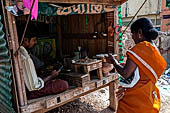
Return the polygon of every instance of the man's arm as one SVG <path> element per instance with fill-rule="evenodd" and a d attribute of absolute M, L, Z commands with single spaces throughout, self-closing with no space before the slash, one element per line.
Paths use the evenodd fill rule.
<path fill-rule="evenodd" d="M 52 80 L 56 78 L 57 78 L 58 75 L 61 70 L 60 69 L 57 71 L 55 70 L 50 73 L 52 74 L 43 79 L 45 83 L 48 81 Z"/>

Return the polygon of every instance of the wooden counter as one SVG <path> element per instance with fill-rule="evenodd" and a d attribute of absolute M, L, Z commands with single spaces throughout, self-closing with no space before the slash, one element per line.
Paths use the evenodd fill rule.
<path fill-rule="evenodd" d="M 118 80 L 118 74 L 116 73 L 112 73 L 110 76 L 106 77 L 104 77 L 100 80 L 98 79 L 90 81 L 89 85 L 85 87 L 79 87 L 72 89 L 70 89 L 62 93 L 56 95 L 52 95 L 36 99 L 28 100 L 28 105 L 21 107 L 20 108 L 22 113 L 33 113 L 31 112 L 38 113 L 43 113 L 53 109 L 57 107 L 61 106 L 78 98 L 92 92 L 104 87 L 109 86 L 110 98 L 110 107 L 115 111 L 117 107 L 117 101 L 115 93 L 115 89 L 117 88 Z"/>

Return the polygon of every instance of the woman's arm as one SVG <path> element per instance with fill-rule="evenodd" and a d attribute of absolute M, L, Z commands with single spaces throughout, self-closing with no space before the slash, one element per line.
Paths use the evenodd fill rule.
<path fill-rule="evenodd" d="M 134 62 L 129 59 L 127 59 L 125 66 L 121 66 L 113 56 L 109 55 L 109 58 L 113 64 L 118 73 L 126 79 L 130 77 L 137 67 L 137 66 Z"/>

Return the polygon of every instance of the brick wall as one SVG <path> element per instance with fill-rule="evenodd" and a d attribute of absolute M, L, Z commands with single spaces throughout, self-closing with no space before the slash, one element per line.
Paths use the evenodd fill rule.
<path fill-rule="evenodd" d="M 166 0 L 162 0 L 162 7 L 161 14 L 160 14 L 162 18 L 162 20 L 161 23 L 162 21 L 161 27 L 161 31 L 170 31 L 170 8 L 167 7 Z M 169 24 L 167 27 L 168 22 Z"/>

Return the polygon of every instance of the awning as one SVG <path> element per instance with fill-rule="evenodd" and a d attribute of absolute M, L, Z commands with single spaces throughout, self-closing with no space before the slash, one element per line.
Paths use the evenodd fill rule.
<path fill-rule="evenodd" d="M 49 16 L 65 15 L 81 14 L 99 14 L 107 12 L 110 12 L 115 10 L 115 6 L 107 5 L 102 5 L 86 4 L 78 4 L 72 5 L 68 7 L 55 6 L 47 3 L 39 3 L 39 8 L 38 13 L 42 15 Z"/>
<path fill-rule="evenodd" d="M 129 0 L 39 0 L 39 2 L 54 3 L 70 4 L 103 4 L 112 5 L 116 5 L 114 6 L 120 5 Z M 21 1 L 23 0 L 19 0 L 17 1 Z"/>
<path fill-rule="evenodd" d="M 38 14 L 44 15 L 47 16 L 67 15 L 78 14 L 100 14 L 102 13 L 114 11 L 116 7 L 129 0 L 39 0 L 39 5 Z M 30 10 L 23 10 L 28 12 L 24 12 L 24 14 L 28 14 L 29 13 L 28 11 Z M 22 4 L 22 0 L 18 0 L 18 4 L 20 1 Z"/>

